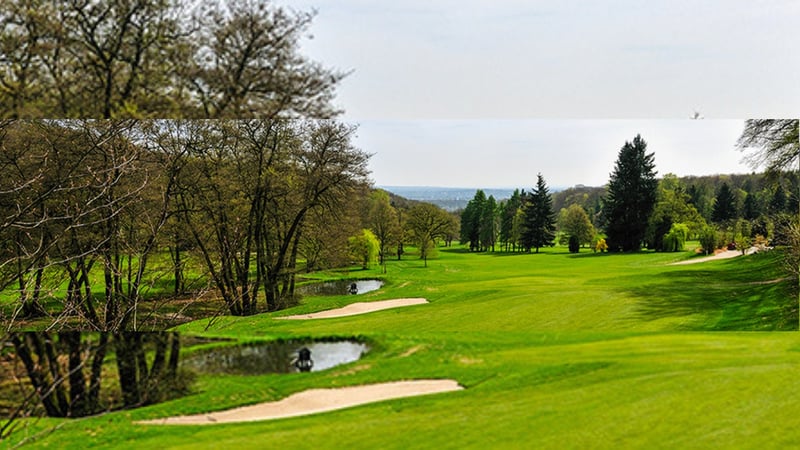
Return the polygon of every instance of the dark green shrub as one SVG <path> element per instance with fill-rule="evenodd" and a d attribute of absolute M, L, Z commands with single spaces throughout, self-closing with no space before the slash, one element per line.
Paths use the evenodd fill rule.
<path fill-rule="evenodd" d="M 569 252 L 574 253 L 578 253 L 579 251 L 580 245 L 579 238 L 576 236 L 572 235 L 571 237 L 570 235 L 568 242 Z"/>

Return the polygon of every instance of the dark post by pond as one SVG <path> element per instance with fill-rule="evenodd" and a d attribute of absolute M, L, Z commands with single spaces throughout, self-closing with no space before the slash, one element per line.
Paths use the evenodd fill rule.
<path fill-rule="evenodd" d="M 311 352 L 308 348 L 304 347 L 298 350 L 298 357 L 294 364 L 297 369 L 302 372 L 309 372 L 313 366 L 313 362 L 311 358 Z"/>

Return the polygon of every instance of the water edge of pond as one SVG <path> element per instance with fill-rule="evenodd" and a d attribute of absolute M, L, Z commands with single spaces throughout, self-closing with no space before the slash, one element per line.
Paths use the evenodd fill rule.
<path fill-rule="evenodd" d="M 182 367 L 204 374 L 257 375 L 275 373 L 295 373 L 300 371 L 295 364 L 299 351 L 303 348 L 310 350 L 313 364 L 311 371 L 320 371 L 358 360 L 369 351 L 369 346 L 365 343 L 354 340 L 324 341 L 284 341 L 222 346 L 200 351 L 181 361 Z"/>
<path fill-rule="evenodd" d="M 380 289 L 384 284 L 383 280 L 375 279 L 366 279 L 362 280 L 340 280 L 312 283 L 296 287 L 297 292 L 302 295 L 320 296 L 333 295 L 345 295 L 350 294 L 354 295 L 368 293 Z"/>

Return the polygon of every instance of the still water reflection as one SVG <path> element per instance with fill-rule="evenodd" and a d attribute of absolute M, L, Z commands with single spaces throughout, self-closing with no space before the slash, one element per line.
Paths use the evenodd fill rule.
<path fill-rule="evenodd" d="M 288 373 L 299 372 L 294 363 L 298 356 L 299 350 L 303 348 L 310 350 L 313 363 L 312 371 L 319 371 L 358 360 L 369 350 L 367 344 L 349 340 L 332 342 L 308 342 L 294 341 L 225 346 L 207 350 L 193 354 L 182 361 L 182 366 L 200 373 L 209 374 L 241 374 L 252 375 L 274 373 Z"/>
<path fill-rule="evenodd" d="M 335 295 L 358 294 L 362 294 L 379 289 L 383 284 L 383 280 L 370 279 L 372 280 L 345 280 L 329 281 L 309 284 L 297 287 L 297 292 L 303 295 Z"/>

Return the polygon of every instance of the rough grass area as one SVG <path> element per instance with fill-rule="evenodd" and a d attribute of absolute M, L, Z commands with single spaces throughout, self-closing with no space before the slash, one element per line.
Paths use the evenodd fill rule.
<path fill-rule="evenodd" d="M 385 276 L 377 269 L 339 274 L 343 277 L 376 277 L 386 279 L 384 288 L 366 295 L 306 298 L 300 306 L 284 311 L 244 318 L 223 317 L 183 324 L 181 331 L 247 340 L 301 337 L 360 336 L 373 343 L 373 351 L 355 363 L 316 373 L 280 375 L 200 377 L 192 395 L 155 406 L 78 420 L 31 419 L 21 422 L 19 430 L 0 446 L 14 444 L 28 437 L 31 448 L 314 448 L 719 448 L 783 448 L 800 446 L 795 420 L 800 414 L 800 390 L 796 389 L 800 363 L 797 299 L 789 295 L 789 280 L 781 280 L 779 252 L 685 266 L 666 265 L 691 254 L 569 254 L 565 248 L 547 249 L 541 254 L 472 254 L 459 248 L 442 249 L 426 270 L 418 260 L 391 261 Z M 134 425 L 133 420 L 211 411 L 280 398 L 308 388 L 343 386 L 414 378 L 453 378 L 467 388 L 463 391 L 389 401 L 306 417 L 244 424 L 174 427 Z M 351 302 L 380 300 L 422 296 L 432 303 L 336 319 L 297 321 L 273 320 L 273 316 L 308 313 L 342 306 Z"/>

